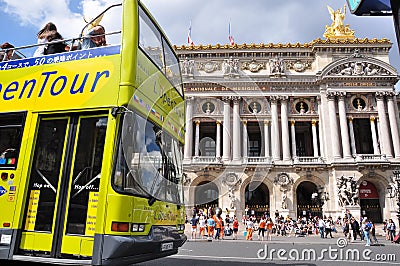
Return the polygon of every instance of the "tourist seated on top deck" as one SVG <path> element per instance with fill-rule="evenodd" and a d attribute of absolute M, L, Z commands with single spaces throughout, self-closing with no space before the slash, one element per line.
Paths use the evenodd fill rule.
<path fill-rule="evenodd" d="M 75 47 L 70 48 L 66 43 L 63 38 L 61 34 L 59 33 L 55 24 L 51 22 L 47 22 L 38 32 L 37 34 L 38 42 L 37 40 L 38 45 L 33 55 L 35 57 L 53 54 L 60 53 L 72 50 L 74 50 Z"/>
<path fill-rule="evenodd" d="M 21 58 L 21 56 L 19 56 L 13 48 L 15 48 L 13 45 L 7 42 L 4 42 L 0 47 L 1 48 L 0 53 L 0 62 L 3 61 L 7 61 Z"/>
<path fill-rule="evenodd" d="M 86 49 L 104 46 L 106 46 L 105 30 L 103 26 L 102 25 L 98 25 L 89 30 L 83 38 L 82 43 L 82 49 Z"/>

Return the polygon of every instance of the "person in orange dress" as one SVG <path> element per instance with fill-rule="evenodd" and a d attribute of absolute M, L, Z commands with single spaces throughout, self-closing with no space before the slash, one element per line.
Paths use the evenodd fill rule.
<path fill-rule="evenodd" d="M 254 224 L 252 220 L 250 218 L 247 222 L 247 231 L 246 240 L 252 240 L 253 230 Z"/>

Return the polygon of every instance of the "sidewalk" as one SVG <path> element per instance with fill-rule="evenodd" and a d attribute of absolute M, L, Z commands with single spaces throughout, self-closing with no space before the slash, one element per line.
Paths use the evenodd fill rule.
<path fill-rule="evenodd" d="M 336 245 L 339 238 L 344 238 L 343 233 L 339 231 L 338 233 L 332 233 L 333 238 L 321 238 L 319 234 L 317 236 L 316 234 L 298 237 L 299 236 L 277 236 L 275 233 L 272 237 L 272 241 L 267 241 L 265 237 L 263 243 L 286 243 L 291 244 L 291 243 L 314 244 L 332 244 Z M 231 236 L 225 236 L 224 239 L 219 240 L 211 239 L 210 240 L 205 237 L 203 239 L 198 237 L 199 229 L 197 229 L 196 239 L 191 239 L 191 228 L 190 224 L 186 224 L 185 233 L 187 236 L 187 242 L 196 242 L 219 241 L 229 241 L 244 242 L 248 241 L 244 235 L 244 230 L 239 228 L 238 239 L 236 240 L 233 239 L 233 235 Z M 378 240 L 378 245 L 399 245 L 391 242 L 385 239 L 385 237 L 377 234 L 376 236 Z M 352 244 L 356 244 L 365 245 L 365 241 L 362 241 L 358 236 L 357 240 L 352 242 L 347 241 Z M 252 242 L 261 242 L 261 240 L 258 240 L 258 230 L 253 233 L 253 238 Z"/>

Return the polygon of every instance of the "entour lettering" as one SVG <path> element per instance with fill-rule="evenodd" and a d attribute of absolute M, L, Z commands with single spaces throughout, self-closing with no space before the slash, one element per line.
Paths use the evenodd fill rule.
<path fill-rule="evenodd" d="M 7 84 L 0 83 L 0 96 L 4 101 L 8 101 L 16 99 L 28 99 L 36 96 L 39 98 L 45 95 L 49 95 L 55 97 L 62 94 L 67 94 L 74 95 L 79 93 L 81 94 L 85 93 L 85 88 L 87 88 L 88 92 L 93 93 L 98 85 L 100 81 L 110 77 L 110 72 L 107 70 L 94 73 L 75 74 L 75 76 L 69 77 L 60 74 L 56 71 L 42 72 L 39 79 L 32 79 L 20 81 L 13 81 Z"/>

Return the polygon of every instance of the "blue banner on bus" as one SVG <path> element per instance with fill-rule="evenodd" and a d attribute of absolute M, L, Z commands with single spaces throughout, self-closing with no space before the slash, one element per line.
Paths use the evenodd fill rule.
<path fill-rule="evenodd" d="M 41 65 L 57 63 L 62 62 L 79 60 L 106 56 L 120 53 L 120 45 L 115 45 L 113 46 L 108 46 L 91 49 L 74 51 L 63 53 L 48 55 L 39 57 L 35 57 L 27 58 L 16 60 L 1 62 L 0 65 L 0 70 L 6 70 L 18 68 L 22 68 Z"/>

